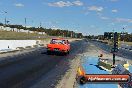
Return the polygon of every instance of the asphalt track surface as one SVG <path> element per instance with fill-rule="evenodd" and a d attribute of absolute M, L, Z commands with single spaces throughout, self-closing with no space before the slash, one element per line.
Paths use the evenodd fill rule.
<path fill-rule="evenodd" d="M 120 48 L 118 52 L 117 51 L 116 55 L 119 56 L 132 60 L 131 56 L 132 58 L 132 51 L 127 50 Z M 96 41 L 91 41 L 93 44 L 99 47 L 103 50 L 107 52 L 111 52 L 111 48 L 113 48 L 111 46 L 104 43 L 103 43 Z"/>
<path fill-rule="evenodd" d="M 76 54 L 81 53 L 80 48 L 82 49 L 82 47 L 81 47 L 84 41 L 75 41 L 71 43 L 71 49 L 70 54 L 66 56 L 56 55 L 47 55 L 46 52 L 46 48 L 41 48 L 37 49 L 34 51 L 18 55 L 2 58 L 0 58 L 1 59 L 3 59 L 0 62 L 0 88 L 32 88 L 32 86 L 38 82 L 38 81 L 43 80 L 45 81 L 41 87 L 38 86 L 38 88 L 54 88 L 57 83 L 59 79 L 61 79 L 67 70 L 70 68 L 68 62 L 73 59 Z M 59 63 L 66 61 L 67 64 L 61 64 L 60 69 L 61 70 L 60 72 L 58 68 L 57 70 L 59 71 L 55 72 L 54 71 L 54 70 Z M 49 75 L 53 77 L 51 79 L 49 78 L 51 77 L 47 78 Z M 64 68 L 62 71 L 61 67 L 65 67 Z M 68 66 L 65 66 L 66 65 Z M 42 78 L 44 79 L 41 79 Z"/>

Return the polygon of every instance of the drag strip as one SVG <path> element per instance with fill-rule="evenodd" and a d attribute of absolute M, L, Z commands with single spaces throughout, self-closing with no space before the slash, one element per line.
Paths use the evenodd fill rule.
<path fill-rule="evenodd" d="M 105 51 L 110 53 L 111 51 L 112 46 L 111 48 L 111 46 L 104 43 L 103 43 L 96 41 L 91 41 L 93 44 Z M 115 54 L 118 56 L 124 57 L 131 60 L 132 58 L 131 59 L 132 55 L 132 52 L 121 48 L 119 48 L 119 51 Z"/>
<path fill-rule="evenodd" d="M 48 55 L 45 53 L 43 53 L 47 50 L 44 48 L 39 48 L 38 50 L 23 54 L 4 58 L 4 60 L 0 61 L 0 88 L 28 88 L 35 84 L 42 76 L 47 75 L 48 75 L 47 73 L 54 69 L 57 65 L 58 64 L 67 59 L 71 59 L 75 57 L 72 56 L 74 56 L 78 53 L 79 47 L 82 43 L 84 41 L 75 41 L 71 43 L 71 46 L 72 48 L 70 54 L 71 55 L 65 56 Z M 49 79 L 49 80 L 47 80 L 49 84 L 45 85 L 47 88 L 51 88 L 46 85 L 50 85 L 50 80 L 53 80 L 53 79 Z M 61 76 L 65 73 L 66 69 L 62 74 L 58 74 L 58 76 L 61 75 Z M 54 79 L 54 80 L 57 80 L 61 78 L 59 76 L 58 79 Z M 64 65 L 66 64 L 62 64 L 62 66 Z M 53 88 L 54 86 L 50 87 Z M 68 70 L 68 65 L 67 68 Z M 6 60 L 7 58 L 7 62 Z M 52 75 L 51 73 L 50 75 Z"/>

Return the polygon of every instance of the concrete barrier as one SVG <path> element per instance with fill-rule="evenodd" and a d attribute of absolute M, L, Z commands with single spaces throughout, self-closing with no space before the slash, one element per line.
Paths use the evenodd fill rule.
<path fill-rule="evenodd" d="M 25 48 L 27 46 L 31 46 L 36 45 L 36 40 L 0 40 L 0 50 L 3 50 L 10 49 L 14 50 L 18 47 L 24 47 Z"/>

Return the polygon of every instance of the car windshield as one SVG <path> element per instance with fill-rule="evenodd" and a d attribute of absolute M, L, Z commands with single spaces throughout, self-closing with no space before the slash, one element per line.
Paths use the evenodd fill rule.
<path fill-rule="evenodd" d="M 59 40 L 53 39 L 51 42 L 51 44 L 64 44 L 64 40 Z"/>

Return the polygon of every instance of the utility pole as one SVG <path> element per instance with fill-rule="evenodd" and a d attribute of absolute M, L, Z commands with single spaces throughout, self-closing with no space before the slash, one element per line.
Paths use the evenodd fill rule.
<path fill-rule="evenodd" d="M 4 10 L 5 16 L 5 25 L 6 27 L 7 20 L 6 16 L 7 12 L 5 11 Z"/>
<path fill-rule="evenodd" d="M 40 21 L 40 29 L 42 27 L 42 23 Z"/>
<path fill-rule="evenodd" d="M 25 23 L 25 31 L 26 29 L 28 32 L 28 38 L 31 38 L 29 36 L 29 30 L 27 30 L 27 22 L 27 18 L 24 19 Z"/>
<path fill-rule="evenodd" d="M 6 23 L 7 21 L 5 16 L 5 18 L 5 25 L 6 27 Z"/>
<path fill-rule="evenodd" d="M 118 52 L 118 41 L 119 39 L 118 38 L 119 36 L 117 32 L 114 32 L 113 35 L 113 46 L 112 50 L 113 56 L 113 68 L 115 65 L 115 56 L 116 54 L 114 53 Z"/>
<path fill-rule="evenodd" d="M 125 41 L 125 28 L 123 26 L 123 44 Z"/>
<path fill-rule="evenodd" d="M 27 18 L 25 18 L 24 20 L 25 26 L 25 30 L 26 28 L 27 22 Z"/>
<path fill-rule="evenodd" d="M 39 35 L 39 30 L 41 30 L 42 25 L 41 21 L 38 28 L 38 38 L 40 38 Z"/>

